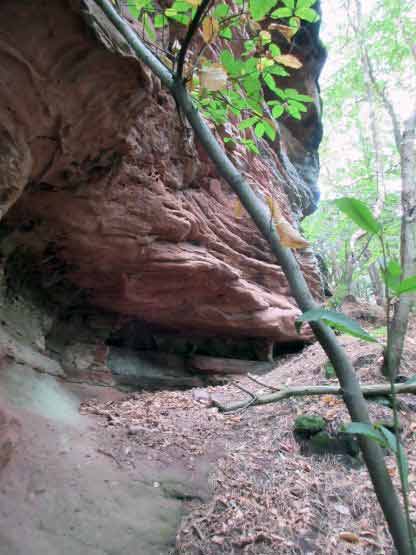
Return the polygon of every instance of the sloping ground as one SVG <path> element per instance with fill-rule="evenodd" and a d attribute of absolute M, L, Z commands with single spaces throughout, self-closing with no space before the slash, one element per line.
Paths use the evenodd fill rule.
<path fill-rule="evenodd" d="M 213 496 L 208 503 L 189 502 L 190 514 L 183 520 L 177 535 L 176 555 L 253 554 L 259 555 L 354 554 L 392 554 L 391 541 L 365 468 L 359 458 L 338 454 L 312 455 L 306 445 L 297 443 L 293 431 L 294 418 L 301 414 L 318 414 L 326 418 L 330 430 L 338 429 L 342 422 L 348 422 L 348 416 L 341 400 L 332 396 L 291 399 L 272 405 L 247 409 L 231 415 L 224 415 L 211 405 L 211 397 L 226 402 L 246 395 L 234 384 L 202 390 L 135 394 L 115 403 L 105 404 L 89 401 L 83 404 L 83 411 L 97 413 L 105 417 L 104 426 L 112 430 L 111 450 L 121 467 L 132 468 L 146 455 L 155 465 L 178 460 L 192 473 L 198 466 L 198 458 L 216 453 L 216 459 L 208 483 Z M 332 383 L 325 376 L 326 357 L 318 345 L 313 345 L 298 355 L 287 358 L 261 381 L 273 386 Z M 410 497 L 412 509 L 412 519 L 416 522 L 416 403 L 414 395 L 401 396 L 401 415 L 403 427 L 403 441 L 408 451 L 410 470 Z M 342 342 L 351 356 L 362 383 L 380 382 L 379 366 L 382 347 L 366 344 L 354 339 L 342 338 Z M 415 372 L 416 345 L 414 330 L 409 335 L 402 373 L 408 375 Z M 372 418 L 391 421 L 391 409 L 373 402 L 369 405 Z M 237 380 L 240 387 L 258 392 L 260 386 L 245 376 Z M 386 461 L 396 483 L 398 479 L 393 457 L 387 456 Z M 160 485 L 175 493 L 175 487 Z"/>
<path fill-rule="evenodd" d="M 78 408 L 81 398 L 95 396 L 103 402 L 114 401 L 122 395 L 111 389 L 73 386 L 57 381 L 55 377 L 39 374 L 26 365 L 3 365 L 0 371 L 0 555 L 165 555 L 174 548 L 176 531 L 183 513 L 183 502 L 154 485 L 156 481 L 178 484 L 190 482 L 190 477 L 179 467 L 172 465 L 163 469 L 153 465 L 150 471 L 148 460 L 136 461 L 134 476 L 122 468 L 105 448 L 106 440 L 96 418 L 79 414 Z M 207 479 L 207 468 L 202 463 L 193 477 L 193 488 L 188 489 L 188 496 L 206 500 L 204 489 Z"/>

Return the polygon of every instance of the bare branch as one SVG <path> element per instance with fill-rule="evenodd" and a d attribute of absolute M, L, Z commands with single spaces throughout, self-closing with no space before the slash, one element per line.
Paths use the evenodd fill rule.
<path fill-rule="evenodd" d="M 209 8 L 213 0 L 202 0 L 195 13 L 195 15 L 190 24 L 188 28 L 187 33 L 178 56 L 178 59 L 176 75 L 177 79 L 182 79 L 184 66 L 187 53 L 188 50 L 194 35 L 197 31 L 203 18 L 204 18 L 206 12 Z"/>
<path fill-rule="evenodd" d="M 331 395 L 342 395 L 342 389 L 338 386 L 310 386 L 304 385 L 291 388 L 282 388 L 275 393 L 261 396 L 250 393 L 252 399 L 251 406 L 268 404 L 277 402 L 293 397 Z M 383 395 L 390 395 L 391 391 L 391 385 L 382 383 L 384 384 L 379 384 L 365 385 L 361 386 L 361 391 L 365 397 L 375 397 Z M 225 405 L 218 401 L 213 399 L 214 404 L 221 412 L 233 412 L 248 405 L 246 400 Z M 416 383 L 410 384 L 395 384 L 395 390 L 396 394 L 416 394 Z"/>

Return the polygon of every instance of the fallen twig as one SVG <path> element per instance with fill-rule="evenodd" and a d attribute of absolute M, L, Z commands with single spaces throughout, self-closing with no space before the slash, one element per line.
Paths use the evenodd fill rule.
<path fill-rule="evenodd" d="M 290 388 L 282 388 L 275 393 L 261 396 L 249 392 L 234 382 L 233 384 L 247 393 L 252 397 L 250 406 L 267 404 L 277 402 L 292 397 L 315 395 L 343 395 L 342 388 L 337 386 L 301 386 Z M 391 391 L 390 384 L 374 384 L 370 385 L 365 385 L 361 386 L 361 390 L 364 396 L 367 397 L 382 395 L 389 395 Z M 226 405 L 212 398 L 213 405 L 223 412 L 232 412 L 242 408 L 247 408 L 247 400 L 242 400 Z M 416 383 L 410 384 L 395 384 L 395 390 L 397 394 L 416 394 Z"/>
<path fill-rule="evenodd" d="M 281 391 L 281 388 L 280 388 L 266 384 L 262 382 L 256 378 L 251 375 L 252 374 L 247 374 L 247 378 L 251 380 L 259 385 L 268 389 L 272 391 L 278 392 Z"/>

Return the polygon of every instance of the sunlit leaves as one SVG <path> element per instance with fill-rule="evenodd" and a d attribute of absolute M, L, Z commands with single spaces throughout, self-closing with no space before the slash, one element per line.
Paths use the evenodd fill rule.
<path fill-rule="evenodd" d="M 227 4 L 223 3 L 221 4 L 216 5 L 213 11 L 213 16 L 217 18 L 217 19 L 224 18 L 228 16 L 230 12 L 230 8 Z"/>
<path fill-rule="evenodd" d="M 301 19 L 307 21 L 311 23 L 317 21 L 318 17 L 316 11 L 310 8 L 300 8 L 295 11 L 295 15 L 299 17 Z"/>
<path fill-rule="evenodd" d="M 271 17 L 273 18 L 280 19 L 287 18 L 291 17 L 293 13 L 292 9 L 285 7 L 281 7 L 283 8 L 279 8 L 271 13 Z"/>
<path fill-rule="evenodd" d="M 252 16 L 255 21 L 263 19 L 270 10 L 274 8 L 277 3 L 277 0 L 249 0 L 249 9 Z"/>
<path fill-rule="evenodd" d="M 316 0 L 297 0 L 295 3 L 295 0 L 282 0 L 284 7 L 279 7 L 271 13 L 271 17 L 277 19 L 286 19 L 296 17 L 307 22 L 312 23 L 318 21 L 319 17 L 318 13 L 311 7 L 315 4 Z"/>
<path fill-rule="evenodd" d="M 189 49 L 185 62 L 186 85 L 196 104 L 206 117 L 218 125 L 226 123 L 232 115 L 238 117 L 243 138 L 228 137 L 224 142 L 230 149 L 238 142 L 253 152 L 259 152 L 255 141 L 263 137 L 274 142 L 279 131 L 275 120 L 285 115 L 298 119 L 308 110 L 306 104 L 312 100 L 293 89 L 281 89 L 280 80 L 302 67 L 302 61 L 291 52 L 275 43 L 275 34 L 282 35 L 289 44 L 301 25 L 300 17 L 295 14 L 297 10 L 311 9 L 314 3 L 310 0 L 251 0 L 244 2 L 238 0 L 232 5 L 223 1 L 214 2 L 201 20 L 199 33 L 206 45 L 216 42 L 220 37 L 222 49 L 217 63 L 200 55 Z M 156 44 L 159 36 L 157 32 L 173 21 L 188 27 L 202 0 L 175 0 L 166 8 L 161 8 L 151 0 L 132 0 L 129 4 L 130 12 L 142 23 L 144 32 L 148 41 Z M 242 26 L 246 29 L 248 38 L 242 42 L 241 54 L 235 55 L 231 49 L 223 45 L 240 35 Z M 160 56 L 170 67 L 175 67 L 175 60 L 182 48 L 181 39 L 169 47 L 170 57 Z M 268 25 L 259 24 L 267 17 L 276 17 L 276 13 L 286 20 Z M 265 102 L 264 93 L 266 89 L 272 92 L 272 98 Z M 162 48 L 155 51 L 159 55 Z"/>

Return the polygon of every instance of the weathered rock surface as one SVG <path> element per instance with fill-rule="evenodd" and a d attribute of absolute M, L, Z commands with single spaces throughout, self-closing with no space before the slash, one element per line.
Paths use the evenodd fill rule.
<path fill-rule="evenodd" d="M 186 141 L 172 99 L 131 53 L 116 31 L 103 22 L 95 27 L 101 38 L 92 32 L 91 22 L 98 16 L 91 1 L 18 2 L 6 0 L 0 6 L 0 79 L 8 85 L 0 89 L 0 208 L 5 217 L 1 225 L 1 249 L 6 264 L 17 251 L 31 252 L 31 266 L 19 270 L 36 274 L 38 287 L 55 299 L 60 316 L 71 308 L 71 296 L 58 300 L 54 296 L 63 283 L 72 284 L 74 292 L 81 291 L 84 304 L 120 317 L 124 323 L 132 317 L 155 327 L 205 335 L 269 338 L 280 343 L 300 340 L 293 325 L 298 312 L 284 276 L 248 216 L 238 219 L 234 216 L 235 196 L 224 184 L 198 144 Z M 237 148 L 232 155 L 259 195 L 271 194 L 280 202 L 288 219 L 296 225 L 296 218 L 311 211 L 316 201 L 316 151 L 320 136 L 320 106 L 316 80 L 324 57 L 314 26 L 300 35 L 296 48 L 305 65 L 292 85 L 316 98 L 304 121 L 282 128 L 283 143 L 272 145 L 261 143 L 262 157 L 253 157 Z M 321 279 L 312 251 L 302 250 L 296 256 L 316 297 L 322 296 Z M 309 339 L 310 333 L 305 326 L 301 339 Z M 66 353 L 66 362 L 75 353 Z M 120 325 L 116 317 L 113 329 Z"/>
<path fill-rule="evenodd" d="M 19 442 L 21 425 L 18 419 L 11 414 L 5 407 L 4 404 L 0 404 L 0 479 L 3 469 L 11 462 L 17 443 Z"/>

